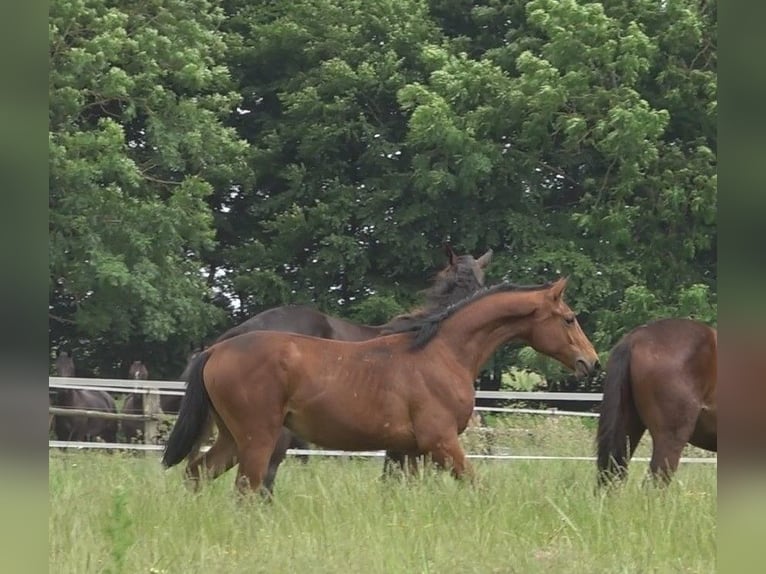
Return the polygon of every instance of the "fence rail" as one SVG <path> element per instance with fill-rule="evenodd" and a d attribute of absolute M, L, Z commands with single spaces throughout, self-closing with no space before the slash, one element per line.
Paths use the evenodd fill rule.
<path fill-rule="evenodd" d="M 115 393 L 130 393 L 141 394 L 145 396 L 170 395 L 179 396 L 184 394 L 185 382 L 180 381 L 62 377 L 51 376 L 49 380 L 49 388 L 75 389 L 82 390 L 95 389 Z M 94 418 L 141 421 L 145 423 L 144 436 L 149 437 L 157 422 L 171 420 L 175 417 L 164 413 L 153 401 L 145 400 L 143 414 L 134 414 L 112 413 L 90 410 L 54 407 L 49 407 L 49 416 L 82 416 Z M 598 404 L 602 398 L 602 393 L 540 392 L 506 391 L 484 391 L 478 390 L 475 399 L 510 400 L 531 402 L 540 401 L 585 401 Z M 475 410 L 483 412 L 529 414 L 588 417 L 597 417 L 598 413 L 562 410 L 555 408 L 542 409 L 476 406 Z"/>
<path fill-rule="evenodd" d="M 163 413 L 159 405 L 159 395 L 183 395 L 186 384 L 182 381 L 119 379 L 112 379 L 50 376 L 49 381 L 49 388 L 73 389 L 95 389 L 115 393 L 135 393 L 144 395 L 142 414 L 111 413 L 88 409 L 68 408 L 49 406 L 49 417 L 60 416 L 73 416 L 143 422 L 143 435 L 146 444 L 104 443 L 61 441 L 49 441 L 49 448 L 101 448 L 143 450 L 159 450 L 162 446 L 150 444 L 156 440 L 159 422 L 174 420 L 175 415 Z M 540 392 L 506 391 L 479 391 L 476 392 L 476 399 L 484 399 L 531 402 L 564 401 L 575 401 L 597 403 L 602 399 L 602 393 Z M 538 409 L 526 408 L 478 406 L 474 409 L 481 412 L 590 417 L 597 417 L 598 413 L 562 410 L 556 408 Z M 328 451 L 320 450 L 309 453 L 329 456 Z M 353 453 L 346 453 L 350 456 L 360 456 Z"/>
<path fill-rule="evenodd" d="M 135 380 L 49 377 L 49 388 L 96 389 L 112 392 L 144 394 L 144 414 L 107 413 L 89 410 L 54 407 L 49 408 L 49 416 L 83 416 L 98 418 L 140 421 L 144 423 L 143 439 L 150 442 L 141 444 L 89 442 L 49 440 L 49 448 L 59 449 L 118 450 L 153 452 L 161 451 L 165 446 L 151 443 L 159 422 L 175 419 L 175 415 L 163 413 L 159 406 L 159 395 L 183 395 L 186 383 L 180 381 Z M 603 399 L 600 393 L 497 391 L 479 391 L 475 392 L 478 399 L 530 402 L 574 401 L 598 403 Z M 599 413 L 561 410 L 554 408 L 543 409 L 477 406 L 474 410 L 486 412 L 533 414 L 563 416 L 597 417 Z M 579 461 L 595 461 L 595 457 L 585 456 L 562 456 L 495 454 L 467 454 L 468 458 L 484 460 L 506 461 L 515 460 L 532 460 L 549 461 L 556 460 Z M 290 449 L 287 454 L 330 457 L 384 457 L 384 451 L 350 451 L 307 449 Z M 680 459 L 682 463 L 717 464 L 717 456 L 705 457 L 688 457 Z M 648 458 L 636 457 L 637 461 L 648 461 Z M 204 446 L 201 450 L 206 451 L 210 446 Z"/>
<path fill-rule="evenodd" d="M 163 445 L 146 444 L 136 444 L 85 442 L 61 441 L 51 440 L 48 446 L 52 448 L 64 448 L 104 450 L 108 449 L 117 450 L 129 450 L 155 452 L 164 449 Z M 589 456 L 524 455 L 497 454 L 467 454 L 466 458 L 484 460 L 541 460 L 550 461 L 557 460 L 594 462 L 597 458 Z M 376 458 L 385 456 L 385 451 L 354 451 L 299 449 L 289 449 L 286 454 L 293 455 L 300 455 L 338 457 Z M 680 463 L 705 464 L 717 464 L 717 457 L 685 457 L 680 459 Z M 647 462 L 651 459 L 647 457 L 635 457 L 631 460 Z M 211 447 L 205 445 L 200 451 L 205 452 Z"/>
<path fill-rule="evenodd" d="M 54 407 L 49 408 L 49 416 L 83 416 L 98 418 L 141 421 L 145 426 L 143 437 L 151 442 L 159 422 L 175 419 L 175 415 L 163 413 L 159 406 L 159 395 L 183 395 L 186 383 L 179 381 L 136 380 L 49 377 L 49 388 L 96 389 L 112 392 L 139 393 L 145 395 L 143 414 L 108 413 L 89 410 Z M 476 391 L 476 398 L 527 402 L 572 401 L 598 403 L 603 399 L 600 393 L 497 391 L 481 391 Z M 102 450 L 106 449 L 151 452 L 161 451 L 165 446 L 159 444 L 146 443 L 141 444 L 89 442 L 49 440 L 49 448 L 86 449 Z M 599 413 L 561 410 L 554 408 L 542 409 L 476 406 L 475 410 L 485 412 L 533 414 L 564 416 L 597 417 Z M 510 454 L 468 454 L 468 458 L 488 460 L 549 460 L 594 461 L 595 457 L 579 456 L 515 455 Z M 352 451 L 301 449 L 290 449 L 287 454 L 332 457 L 384 457 L 384 451 Z M 695 458 L 689 457 L 680 459 L 682 463 L 717 464 L 717 456 Z M 650 459 L 638 457 L 633 460 L 647 461 Z M 203 452 L 210 447 L 204 446 Z"/>
<path fill-rule="evenodd" d="M 148 392 L 152 390 L 162 391 L 160 394 L 179 394 L 171 391 L 185 391 L 186 382 L 180 381 L 104 379 L 92 378 L 62 377 L 50 376 L 49 381 L 49 387 L 54 388 L 98 389 L 116 392 Z M 490 391 L 476 390 L 476 399 L 535 401 L 571 401 L 600 402 L 602 398 L 602 393 L 559 392 L 535 391 Z"/>
<path fill-rule="evenodd" d="M 186 383 L 182 381 L 145 380 L 135 379 L 111 379 L 68 377 L 61 377 L 51 376 L 49 379 L 49 388 L 95 389 L 106 390 L 113 392 L 124 392 L 147 393 L 152 390 L 158 391 L 162 391 L 161 394 L 178 394 L 176 393 L 167 391 L 178 391 L 182 394 L 186 387 Z"/>

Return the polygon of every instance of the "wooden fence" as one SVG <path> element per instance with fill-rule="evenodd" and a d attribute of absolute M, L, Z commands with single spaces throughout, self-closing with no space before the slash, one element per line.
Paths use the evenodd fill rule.
<path fill-rule="evenodd" d="M 49 377 L 49 388 L 96 389 L 113 393 L 138 393 L 144 395 L 142 414 L 114 413 L 73 408 L 49 407 L 49 425 L 55 416 L 83 416 L 91 418 L 114 419 L 125 421 L 131 420 L 142 422 L 144 442 L 153 442 L 158 435 L 160 422 L 173 420 L 176 415 L 164 413 L 160 407 L 160 395 L 184 395 L 185 383 L 181 381 L 168 381 L 121 379 L 107 379 L 64 377 Z M 557 401 L 582 401 L 592 403 L 601 402 L 602 393 L 529 392 L 511 391 L 476 391 L 476 398 L 497 401 L 515 401 L 534 402 Z M 476 411 L 535 414 L 552 414 L 563 416 L 597 417 L 598 413 L 560 410 L 555 408 L 543 409 L 476 406 Z"/>
<path fill-rule="evenodd" d="M 151 452 L 162 450 L 162 445 L 152 444 L 160 422 L 174 420 L 175 415 L 161 412 L 159 395 L 184 395 L 185 383 L 181 381 L 166 381 L 49 377 L 49 388 L 98 389 L 113 393 L 144 393 L 144 412 L 140 414 L 106 413 L 97 411 L 49 407 L 50 417 L 57 416 L 84 416 L 99 418 L 142 421 L 144 425 L 144 444 L 78 442 L 49 440 L 49 448 L 106 449 L 118 449 Z M 476 391 L 476 398 L 498 401 L 517 401 L 530 403 L 571 401 L 598 404 L 602 399 L 602 393 L 533 392 L 513 391 Z M 598 417 L 598 413 L 560 410 L 555 408 L 537 409 L 518 407 L 498 407 L 476 406 L 477 411 L 569 416 Z M 468 454 L 469 458 L 500 460 L 570 460 L 593 461 L 592 457 L 497 454 Z M 355 452 L 329 450 L 291 449 L 287 452 L 292 455 L 310 455 L 356 457 L 383 457 L 383 451 Z M 702 458 L 682 458 L 683 463 L 717 464 L 717 457 Z"/>

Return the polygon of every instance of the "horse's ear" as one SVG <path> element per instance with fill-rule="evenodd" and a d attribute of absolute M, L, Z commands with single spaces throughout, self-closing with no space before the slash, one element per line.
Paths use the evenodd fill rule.
<path fill-rule="evenodd" d="M 554 301 L 560 300 L 566 288 L 569 278 L 570 277 L 566 276 L 561 278 L 554 282 L 550 289 L 549 293 L 551 297 Z"/>
<path fill-rule="evenodd" d="M 457 257 L 449 243 L 445 243 L 444 248 L 445 248 L 445 252 L 448 258 L 449 262 L 450 265 L 454 265 Z"/>
<path fill-rule="evenodd" d="M 477 260 L 477 263 L 481 269 L 486 268 L 491 261 L 493 254 L 493 250 L 488 248 L 488 251 L 484 254 Z"/>

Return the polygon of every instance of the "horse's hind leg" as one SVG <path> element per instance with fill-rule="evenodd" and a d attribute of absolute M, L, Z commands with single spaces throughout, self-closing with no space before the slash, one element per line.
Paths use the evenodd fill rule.
<path fill-rule="evenodd" d="M 251 441 L 240 450 L 240 461 L 236 483 L 237 488 L 241 494 L 245 495 L 252 492 L 257 492 L 270 499 L 273 486 L 273 475 L 270 483 L 267 487 L 265 482 L 269 469 L 269 461 L 273 453 L 281 431 L 281 426 L 271 431 L 263 430 L 256 435 L 259 439 Z"/>
<path fill-rule="evenodd" d="M 236 444 L 229 430 L 221 421 L 217 420 L 218 435 L 214 444 L 207 452 L 199 454 L 188 464 L 185 473 L 186 483 L 194 492 L 198 489 L 202 476 L 201 468 L 204 464 L 204 479 L 213 480 L 233 467 L 236 462 Z"/>
<path fill-rule="evenodd" d="M 672 424 L 664 425 L 652 433 L 653 445 L 653 450 L 650 462 L 650 472 L 656 483 L 660 485 L 666 485 L 676 471 L 684 448 L 692 436 L 696 424 L 698 408 L 688 407 L 673 415 L 674 420 Z"/>
<path fill-rule="evenodd" d="M 291 444 L 293 437 L 292 433 L 289 429 L 282 427 L 273 452 L 270 457 L 266 474 L 263 480 L 263 487 L 269 495 L 273 495 L 273 486 L 278 468 L 285 458 L 287 451 Z"/>
<path fill-rule="evenodd" d="M 307 450 L 310 449 L 310 444 L 304 440 L 294 433 L 290 432 L 291 439 L 288 448 L 299 449 Z M 310 456 L 305 454 L 297 455 L 297 459 L 303 464 L 307 464 Z"/>
<path fill-rule="evenodd" d="M 384 461 L 383 472 L 381 478 L 385 480 L 386 479 L 392 478 L 397 474 L 405 472 L 405 454 L 397 452 L 386 451 Z"/>
<path fill-rule="evenodd" d="M 637 447 L 646 430 L 646 427 L 634 408 L 630 408 L 626 417 L 625 427 L 628 447 L 625 459 L 618 462 L 617 469 L 617 474 L 620 479 L 624 479 L 627 472 L 627 466 L 629 462 L 634 454 Z"/>
<path fill-rule="evenodd" d="M 660 439 L 659 445 L 655 442 L 652 456 L 650 462 L 650 472 L 654 482 L 660 485 L 665 485 L 669 483 L 672 476 L 677 469 L 682 451 L 685 445 L 680 441 L 668 439 Z"/>
<path fill-rule="evenodd" d="M 406 456 L 407 466 L 407 471 L 409 476 L 413 478 L 417 477 L 419 474 L 419 467 L 418 463 L 419 455 L 415 454 L 410 454 Z"/>

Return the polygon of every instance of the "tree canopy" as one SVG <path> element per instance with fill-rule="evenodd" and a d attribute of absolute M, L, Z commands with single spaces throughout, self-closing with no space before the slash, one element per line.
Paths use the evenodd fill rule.
<path fill-rule="evenodd" d="M 716 167 L 717 15 L 715 2 L 666 1 L 488 0 L 296 0 L 292 2 L 179 0 L 158 3 L 147 0 L 53 0 L 50 10 L 50 346 L 71 349 L 84 372 L 120 376 L 133 358 L 143 358 L 155 377 L 177 377 L 190 348 L 260 311 L 289 302 L 311 303 L 326 312 L 368 323 L 382 322 L 415 304 L 430 276 L 444 263 L 442 244 L 477 254 L 494 249 L 489 281 L 539 282 L 570 275 L 567 298 L 599 351 L 605 354 L 623 333 L 646 320 L 664 316 L 692 316 L 713 324 L 716 316 Z M 554 378 L 562 373 L 552 362 L 515 348 L 497 354 L 492 365 L 495 377 L 510 365 L 533 368 Z"/>

